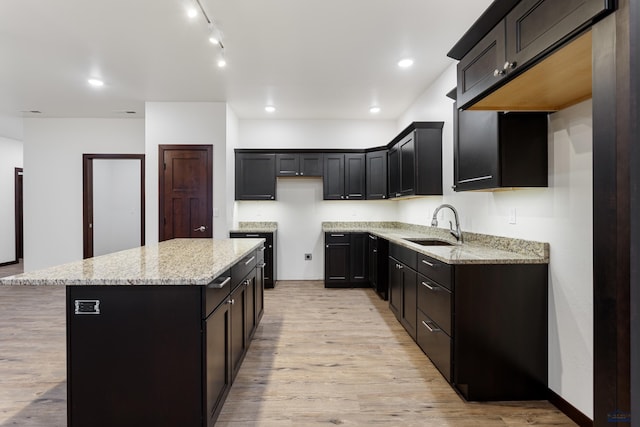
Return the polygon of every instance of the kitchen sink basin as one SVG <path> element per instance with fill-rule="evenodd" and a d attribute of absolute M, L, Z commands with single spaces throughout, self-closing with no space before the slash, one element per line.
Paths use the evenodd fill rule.
<path fill-rule="evenodd" d="M 451 246 L 456 244 L 454 243 L 442 240 L 435 239 L 421 238 L 406 238 L 404 240 L 424 246 Z"/>

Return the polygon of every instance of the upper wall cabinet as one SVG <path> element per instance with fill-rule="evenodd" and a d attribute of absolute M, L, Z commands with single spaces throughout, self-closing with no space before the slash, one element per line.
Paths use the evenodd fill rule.
<path fill-rule="evenodd" d="M 385 149 L 366 153 L 366 200 L 387 199 L 387 150 Z"/>
<path fill-rule="evenodd" d="M 236 153 L 235 164 L 235 200 L 275 200 L 276 196 L 276 159 L 275 154 L 249 153 Z"/>
<path fill-rule="evenodd" d="M 517 2 L 504 0 L 495 2 L 490 7 L 449 53 L 450 57 L 459 59 L 457 95 L 458 107 L 465 108 L 503 110 L 534 110 L 553 111 L 583 100 L 591 95 L 590 65 L 591 47 L 576 46 L 572 49 L 560 49 L 595 21 L 614 9 L 614 0 L 524 0 Z M 526 101 L 522 105 L 508 101 L 519 96 L 523 85 L 507 85 L 512 79 L 525 71 L 538 73 L 525 87 L 534 88 L 524 97 Z M 498 101 L 479 102 L 485 95 L 504 86 L 505 94 Z M 566 82 L 584 75 L 584 86 L 565 90 Z M 545 96 L 544 87 L 553 94 L 549 102 L 540 102 L 535 99 Z M 558 57 L 542 68 L 535 65 L 547 60 L 552 55 Z M 543 81 L 546 86 L 537 86 Z M 554 89 L 548 89 L 551 83 Z"/>
<path fill-rule="evenodd" d="M 548 173 L 547 166 L 548 138 L 547 129 L 548 118 L 546 113 L 533 112 L 527 113 L 520 112 L 504 113 L 485 111 L 457 110 L 457 129 L 454 156 L 455 191 L 494 189 L 506 187 L 546 187 Z"/>
<path fill-rule="evenodd" d="M 394 141 L 388 151 L 388 190 L 390 198 L 421 195 L 442 195 L 442 132 L 443 122 L 414 122 L 402 132 Z"/>
<path fill-rule="evenodd" d="M 323 173 L 323 153 L 278 153 L 276 155 L 277 177 L 294 176 L 298 176 L 321 177 Z"/>
<path fill-rule="evenodd" d="M 361 200 L 365 199 L 365 153 L 328 153 L 324 155 L 323 194 L 325 200 Z"/>

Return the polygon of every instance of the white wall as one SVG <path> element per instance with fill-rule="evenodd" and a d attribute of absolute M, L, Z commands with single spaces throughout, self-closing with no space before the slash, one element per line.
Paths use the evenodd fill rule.
<path fill-rule="evenodd" d="M 21 141 L 16 140 L 0 136 L 0 263 L 10 262 L 14 261 L 16 257 L 15 238 L 15 168 L 20 168 L 23 164 L 23 145 Z"/>
<path fill-rule="evenodd" d="M 82 153 L 123 153 L 140 154 L 144 152 L 144 122 L 140 119 L 24 119 L 24 206 L 25 272 L 71 261 L 82 259 L 83 236 L 82 231 Z"/>
<path fill-rule="evenodd" d="M 145 109 L 145 143 L 146 165 L 145 171 L 146 181 L 146 243 L 157 242 L 159 237 L 158 222 L 158 145 L 175 144 L 213 145 L 213 209 L 219 216 L 213 218 L 213 238 L 228 238 L 230 219 L 228 219 L 227 207 L 230 202 L 227 197 L 226 120 L 227 107 L 225 103 L 215 102 L 147 102 Z"/>
<path fill-rule="evenodd" d="M 321 221 L 393 221 L 396 217 L 397 203 L 389 201 L 323 201 L 322 182 L 320 178 L 279 178 L 277 182 L 277 201 L 246 201 L 236 202 L 235 221 L 278 221 L 277 248 L 277 280 L 321 280 L 324 276 L 324 257 Z M 390 121 L 344 120 L 240 120 L 238 148 L 319 148 L 323 149 L 370 148 L 387 144 L 396 135 L 395 122 Z M 312 261 L 304 261 L 304 253 L 312 253 Z"/>
<path fill-rule="evenodd" d="M 428 225 L 434 208 L 441 203 L 452 203 L 460 213 L 463 232 L 467 231 L 550 242 L 549 286 L 549 387 L 589 417 L 593 417 L 593 376 L 592 221 L 592 111 L 590 100 L 550 115 L 549 142 L 549 187 L 542 189 L 525 189 L 496 192 L 453 192 L 453 156 L 452 101 L 445 97 L 446 93 L 456 85 L 454 65 L 452 66 L 425 92 L 399 120 L 397 128 L 402 129 L 412 120 L 445 120 L 443 139 L 443 168 L 444 196 L 403 201 L 399 202 L 399 221 Z M 509 209 L 516 209 L 516 224 L 508 224 Z"/>

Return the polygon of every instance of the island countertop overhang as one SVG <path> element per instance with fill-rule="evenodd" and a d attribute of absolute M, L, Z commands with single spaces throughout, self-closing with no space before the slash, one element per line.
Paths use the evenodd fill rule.
<path fill-rule="evenodd" d="M 93 285 L 180 285 L 201 286 L 208 285 L 239 261 L 263 245 L 265 239 L 257 238 L 249 239 L 175 239 L 100 256 L 0 279 L 0 285 L 47 285 L 70 286 Z"/>

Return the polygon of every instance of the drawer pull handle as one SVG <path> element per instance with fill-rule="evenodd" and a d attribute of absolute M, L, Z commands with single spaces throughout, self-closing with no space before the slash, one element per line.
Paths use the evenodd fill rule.
<path fill-rule="evenodd" d="M 369 234 L 369 238 L 373 240 L 375 240 L 378 238 L 376 236 L 370 235 Z"/>
<path fill-rule="evenodd" d="M 441 330 L 441 329 L 429 326 L 429 325 L 427 322 L 423 321 L 421 322 L 429 331 L 430 332 L 434 333 L 442 331 Z"/>
<path fill-rule="evenodd" d="M 249 237 L 259 237 L 259 234 L 247 234 L 244 236 Z"/>
<path fill-rule="evenodd" d="M 430 267 L 436 267 L 436 265 L 428 261 L 423 259 L 422 262 L 423 263 L 429 266 Z"/>
<path fill-rule="evenodd" d="M 231 277 L 229 276 L 223 281 L 219 283 L 215 282 L 210 283 L 207 287 L 210 288 L 222 288 L 228 283 L 231 281 Z"/>
<path fill-rule="evenodd" d="M 243 264 L 247 265 L 250 264 L 254 259 L 255 261 L 255 256 L 253 256 Z"/>
<path fill-rule="evenodd" d="M 343 237 L 346 235 L 342 234 L 331 234 L 331 237 Z"/>
<path fill-rule="evenodd" d="M 227 304 L 231 304 L 231 305 L 235 304 L 235 299 L 231 299 L 227 301 Z"/>
<path fill-rule="evenodd" d="M 462 183 L 466 183 L 478 181 L 483 180 L 491 179 L 494 177 L 491 175 L 486 175 L 488 176 L 483 176 L 472 178 L 461 180 L 458 181 L 458 184 Z"/>
<path fill-rule="evenodd" d="M 266 263 L 260 263 L 262 264 L 258 264 L 257 267 L 260 268 L 264 268 L 266 267 Z"/>
<path fill-rule="evenodd" d="M 427 287 L 429 290 L 433 291 L 437 291 L 439 290 L 439 286 L 432 286 L 426 282 L 421 282 L 423 286 Z"/>
<path fill-rule="evenodd" d="M 264 251 L 267 249 L 263 246 L 260 248 L 259 247 L 259 251 L 263 252 Z"/>

